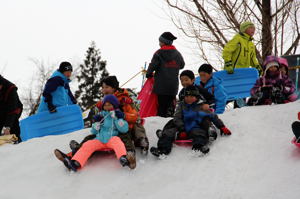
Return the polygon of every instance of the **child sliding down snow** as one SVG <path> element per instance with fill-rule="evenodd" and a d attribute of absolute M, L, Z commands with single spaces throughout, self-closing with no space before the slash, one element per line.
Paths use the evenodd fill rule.
<path fill-rule="evenodd" d="M 76 172 L 80 168 L 84 166 L 88 159 L 94 152 L 102 149 L 107 148 L 113 149 L 122 166 L 129 166 L 132 170 L 135 167 L 131 167 L 131 158 L 126 156 L 126 150 L 124 144 L 118 136 L 119 133 L 126 133 L 128 130 L 128 123 L 124 120 L 120 118 L 118 120 L 117 114 L 123 114 L 117 109 L 119 106 L 119 102 L 114 95 L 108 95 L 104 97 L 102 105 L 103 110 L 99 114 L 104 118 L 102 123 L 97 122 L 92 125 L 91 133 L 96 135 L 95 139 L 85 142 L 79 150 L 75 154 L 72 159 L 68 156 L 64 158 L 64 163 L 67 168 L 72 170 Z"/>
<path fill-rule="evenodd" d="M 192 149 L 195 153 L 199 154 L 205 154 L 209 152 L 208 143 L 208 131 L 210 124 L 210 120 L 214 119 L 215 114 L 211 113 L 207 113 L 203 111 L 203 104 L 201 100 L 199 100 L 200 95 L 198 89 L 194 86 L 189 86 L 185 89 L 184 100 L 180 102 L 176 108 L 175 114 L 173 120 L 174 128 L 169 128 L 163 131 L 161 136 L 160 136 L 156 147 L 152 147 L 150 150 L 152 154 L 156 156 L 167 155 L 171 152 L 173 142 L 177 136 L 177 132 L 181 132 L 185 131 L 188 139 L 192 139 Z"/>

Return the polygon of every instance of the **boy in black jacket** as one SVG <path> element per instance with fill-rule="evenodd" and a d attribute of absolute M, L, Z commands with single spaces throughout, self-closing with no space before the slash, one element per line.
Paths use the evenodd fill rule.
<path fill-rule="evenodd" d="M 173 41 L 177 39 L 172 33 L 168 32 L 164 32 L 159 38 L 159 44 L 161 48 L 155 52 L 147 70 L 146 77 L 149 78 L 153 77 L 153 72 L 155 72 L 154 75 L 155 82 L 153 88 L 153 93 L 157 94 L 158 100 L 158 108 L 157 115 L 163 117 L 168 117 L 168 110 L 172 107 L 178 91 L 179 84 L 178 77 L 180 69 L 184 68 L 185 63 L 183 58 L 179 51 L 172 45 Z"/>

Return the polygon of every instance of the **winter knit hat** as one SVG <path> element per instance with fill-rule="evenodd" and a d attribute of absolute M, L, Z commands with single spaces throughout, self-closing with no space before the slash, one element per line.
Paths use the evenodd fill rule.
<path fill-rule="evenodd" d="M 247 22 L 242 22 L 244 23 L 240 24 L 240 32 L 243 33 L 245 32 L 247 28 L 251 27 L 255 27 L 253 23 L 249 21 L 245 21 Z"/>
<path fill-rule="evenodd" d="M 69 62 L 61 62 L 61 63 L 58 70 L 59 71 L 62 73 L 66 71 L 73 71 L 72 66 Z"/>
<path fill-rule="evenodd" d="M 116 77 L 117 76 L 109 76 L 105 78 L 101 81 L 101 87 L 103 83 L 104 83 L 109 86 L 115 89 L 118 89 L 119 87 L 119 83 Z"/>
<path fill-rule="evenodd" d="M 192 85 L 187 87 L 186 87 L 184 91 L 184 95 L 185 97 L 188 96 L 195 96 L 196 98 L 200 98 L 200 94 L 198 88 L 196 86 Z"/>
<path fill-rule="evenodd" d="M 203 72 L 210 74 L 212 73 L 213 69 L 211 65 L 209 64 L 203 64 L 199 67 L 198 72 L 198 73 Z"/>
<path fill-rule="evenodd" d="M 191 80 L 195 79 L 195 77 L 194 73 L 190 70 L 185 70 L 181 72 L 180 77 L 181 79 L 182 76 L 186 76 L 190 78 Z"/>
<path fill-rule="evenodd" d="M 170 32 L 165 32 L 159 37 L 159 41 L 167 45 L 170 45 L 174 42 L 172 41 L 177 39 L 177 37 L 176 37 Z"/>
<path fill-rule="evenodd" d="M 119 104 L 120 105 L 118 100 L 114 95 L 108 94 L 110 95 L 106 95 L 103 100 L 102 103 L 102 109 L 104 105 L 107 101 L 108 102 L 113 105 L 114 109 L 115 109 L 119 108 Z"/>
<path fill-rule="evenodd" d="M 288 75 L 288 63 L 287 59 L 282 57 L 278 57 L 278 62 L 280 66 L 281 67 L 285 67 L 287 73 Z"/>

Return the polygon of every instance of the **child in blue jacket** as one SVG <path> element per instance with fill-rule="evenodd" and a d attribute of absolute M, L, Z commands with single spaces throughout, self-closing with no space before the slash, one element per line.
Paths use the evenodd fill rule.
<path fill-rule="evenodd" d="M 222 84 L 222 80 L 218 79 L 219 78 L 214 77 L 212 72 L 213 70 L 212 66 L 209 64 L 203 64 L 199 67 L 198 71 L 200 78 L 197 82 L 197 77 L 195 83 L 195 84 L 207 89 L 210 93 L 214 95 L 215 99 L 215 103 L 214 110 L 215 108 L 215 113 L 220 114 L 222 114 L 225 110 L 227 99 L 227 95 L 224 88 Z"/>

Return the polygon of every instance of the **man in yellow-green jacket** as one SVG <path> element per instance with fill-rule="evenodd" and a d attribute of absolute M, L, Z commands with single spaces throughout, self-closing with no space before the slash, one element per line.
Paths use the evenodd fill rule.
<path fill-rule="evenodd" d="M 224 68 L 229 74 L 233 73 L 235 68 L 246 68 L 253 67 L 257 69 L 260 75 L 262 73 L 262 69 L 256 57 L 256 52 L 254 44 L 252 41 L 253 39 L 252 35 L 253 36 L 255 32 L 255 27 L 253 23 L 248 21 L 243 23 L 240 26 L 240 32 L 233 37 L 233 39 L 228 42 L 225 46 L 223 50 L 223 58 L 225 63 Z"/>

